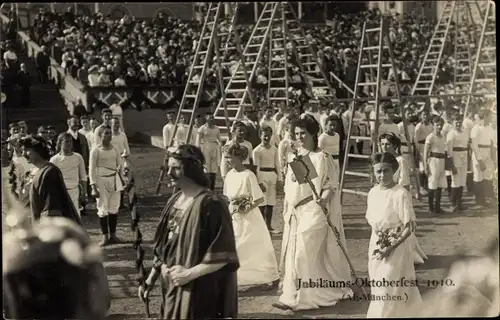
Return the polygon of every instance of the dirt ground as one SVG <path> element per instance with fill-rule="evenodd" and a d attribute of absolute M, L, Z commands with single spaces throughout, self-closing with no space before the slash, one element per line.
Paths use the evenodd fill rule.
<path fill-rule="evenodd" d="M 460 254 L 475 255 L 494 237 L 498 235 L 498 216 L 496 211 L 467 212 L 434 216 L 428 214 L 424 203 L 416 201 L 415 208 L 418 221 L 417 235 L 420 245 L 429 257 L 425 264 L 416 266 L 418 280 L 440 280 L 444 278 L 448 267 Z M 132 235 L 130 229 L 130 215 L 124 210 L 119 216 L 118 235 L 125 243 L 106 247 L 104 259 L 113 298 L 108 319 L 145 319 L 144 307 L 137 297 L 137 288 L 135 263 L 135 252 L 132 247 Z M 134 167 L 139 198 L 138 209 L 141 215 L 140 229 L 144 235 L 146 255 L 146 265 L 149 271 L 152 259 L 151 243 L 161 211 L 167 200 L 166 188 L 161 189 L 164 195 L 154 196 L 154 190 L 163 156 L 163 152 L 153 147 L 134 145 L 131 149 L 132 154 L 131 161 Z M 300 312 L 290 315 L 272 307 L 272 303 L 278 300 L 277 290 L 264 291 L 250 290 L 239 294 L 239 318 L 255 319 L 260 318 L 354 318 L 365 317 L 369 301 L 342 301 L 333 307 L 304 312 Z M 343 215 L 348 251 L 358 277 L 367 277 L 368 247 L 370 232 L 369 226 L 364 218 L 366 201 L 364 197 L 347 195 L 344 200 Z M 83 218 L 85 226 L 96 241 L 100 238 L 96 214 L 92 212 Z M 150 309 L 153 315 L 158 316 L 160 301 L 158 285 L 151 295 Z M 272 226 L 282 231 L 281 206 L 276 206 Z M 273 242 L 278 260 L 281 243 L 281 235 L 273 236 Z M 367 189 L 367 184 L 362 181 L 358 184 L 357 188 Z M 422 294 L 431 289 L 425 285 L 419 288 Z M 468 195 L 465 199 L 466 204 L 473 204 L 473 199 Z M 448 200 L 443 198 L 443 207 L 449 206 Z M 352 187 L 354 182 L 350 181 L 347 185 Z M 218 187 L 222 186 L 219 180 Z"/>

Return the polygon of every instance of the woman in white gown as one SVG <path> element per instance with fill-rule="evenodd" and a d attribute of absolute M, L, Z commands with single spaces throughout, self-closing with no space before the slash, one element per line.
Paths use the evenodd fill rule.
<path fill-rule="evenodd" d="M 312 181 L 321 198 L 314 199 L 312 189 L 307 183 L 299 184 L 290 167 L 288 168 L 285 179 L 285 200 L 288 204 L 284 219 L 285 224 L 282 247 L 281 268 L 283 278 L 281 283 L 282 293 L 274 307 L 284 310 L 304 310 L 336 305 L 338 301 L 352 297 L 353 293 L 349 285 L 351 278 L 349 265 L 338 244 L 334 234 L 328 225 L 321 206 L 325 207 L 330 214 L 329 218 L 339 231 L 341 236 L 340 242 L 345 244 L 345 239 L 340 212 L 340 201 L 338 189 L 338 177 L 333 177 L 333 172 L 329 162 L 330 157 L 319 149 L 317 136 L 320 129 L 319 124 L 313 117 L 307 115 L 296 122 L 294 133 L 299 147 L 297 151 L 299 155 L 308 155 L 318 175 Z M 314 288 L 310 282 L 314 282 Z"/>
<path fill-rule="evenodd" d="M 382 134 L 379 138 L 380 147 L 382 152 L 386 152 L 390 153 L 395 156 L 399 166 L 394 174 L 393 178 L 394 182 L 395 182 L 403 187 L 410 192 L 410 168 L 408 163 L 404 157 L 400 153 L 401 140 L 398 137 L 391 133 L 386 134 Z M 415 264 L 423 264 L 428 258 L 424 251 L 421 248 L 418 243 L 418 240 L 415 234 L 413 232 L 408 240 L 413 243 L 414 251 L 413 255 Z"/>
<path fill-rule="evenodd" d="M 233 226 L 235 234 L 236 248 L 240 263 L 240 267 L 237 272 L 237 276 L 238 286 L 252 286 L 263 285 L 272 286 L 279 278 L 276 256 L 266 224 L 258 207 L 259 203 L 263 201 L 264 195 L 253 172 L 245 168 L 242 162 L 248 155 L 248 149 L 236 143 L 234 143 L 226 147 L 224 156 L 232 168 L 227 174 L 224 181 L 223 194 L 231 200 L 243 196 L 251 196 L 252 200 L 252 206 L 243 212 L 237 212 L 232 215 L 233 219 Z M 235 208 L 230 204 L 230 211 L 234 212 Z"/>
<path fill-rule="evenodd" d="M 420 304 L 422 300 L 417 286 L 416 277 L 413 261 L 413 243 L 407 240 L 414 231 L 415 214 L 413 210 L 410 192 L 393 181 L 394 172 L 398 169 L 398 163 L 395 157 L 389 153 L 377 153 L 372 157 L 374 174 L 379 184 L 373 187 L 368 194 L 366 218 L 372 230 L 369 246 L 368 270 L 370 282 L 376 283 L 371 288 L 371 300 L 367 314 L 367 318 L 406 317 L 412 316 L 407 312 L 409 307 Z M 396 236 L 391 239 L 391 245 L 385 248 L 380 248 L 377 244 L 379 232 L 385 232 L 389 230 L 395 231 Z M 393 285 L 383 285 L 384 282 L 389 283 L 393 280 Z M 382 251 L 376 253 L 377 248 Z"/>

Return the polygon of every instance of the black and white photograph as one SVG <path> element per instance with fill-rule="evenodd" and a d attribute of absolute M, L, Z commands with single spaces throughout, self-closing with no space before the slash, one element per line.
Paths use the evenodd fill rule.
<path fill-rule="evenodd" d="M 0 3 L 0 41 L 2 140 L 2 248 L 3 318 L 11 319 L 135 320 L 140 319 L 278 319 L 500 317 L 500 289 L 496 58 L 496 3 L 488 0 L 432 1 L 154 2 Z"/>

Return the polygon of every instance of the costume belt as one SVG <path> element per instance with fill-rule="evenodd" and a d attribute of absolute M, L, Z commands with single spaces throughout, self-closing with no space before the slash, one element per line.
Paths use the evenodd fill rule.
<path fill-rule="evenodd" d="M 294 207 L 296 210 L 297 208 L 306 204 L 312 201 L 315 198 L 311 195 L 301 200 L 296 204 L 295 203 Z"/>
<path fill-rule="evenodd" d="M 447 156 L 443 153 L 439 153 L 431 152 L 430 155 L 430 157 L 441 159 L 445 159 L 446 157 Z"/>
<path fill-rule="evenodd" d="M 479 144 L 478 147 L 481 148 L 491 148 L 491 145 L 489 145 Z"/>
<path fill-rule="evenodd" d="M 266 172 L 276 172 L 276 168 L 268 168 L 262 167 L 264 168 L 259 168 L 259 171 Z"/>
<path fill-rule="evenodd" d="M 459 152 L 462 151 L 468 151 L 468 148 L 466 147 L 453 147 L 453 149 L 451 150 Z"/>

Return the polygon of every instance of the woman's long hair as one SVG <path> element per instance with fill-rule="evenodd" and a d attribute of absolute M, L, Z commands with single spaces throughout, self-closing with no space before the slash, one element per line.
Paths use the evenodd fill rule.
<path fill-rule="evenodd" d="M 379 143 L 384 139 L 388 140 L 388 141 L 393 147 L 393 148 L 397 155 L 401 155 L 401 141 L 395 134 L 391 133 L 384 133 L 379 136 Z"/>
<path fill-rule="evenodd" d="M 189 144 L 184 144 L 179 146 L 175 149 L 168 152 L 168 156 L 181 161 L 183 166 L 184 176 L 188 178 L 198 185 L 209 188 L 210 184 L 210 180 L 206 171 L 205 166 L 205 159 L 203 154 L 200 148 L 196 146 Z"/>

